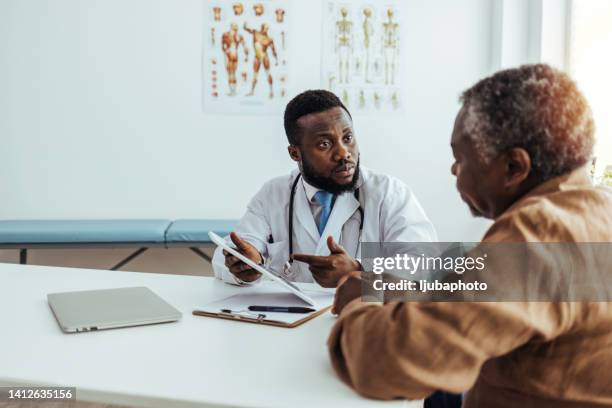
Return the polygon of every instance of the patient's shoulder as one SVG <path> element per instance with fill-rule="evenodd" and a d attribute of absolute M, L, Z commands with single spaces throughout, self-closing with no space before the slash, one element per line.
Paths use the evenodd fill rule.
<path fill-rule="evenodd" d="M 523 242 L 588 242 L 609 241 L 612 237 L 612 195 L 609 190 L 588 186 L 580 188 L 556 191 L 549 194 L 532 196 L 525 198 L 498 217 L 485 235 L 482 241 L 500 242 L 504 241 Z"/>

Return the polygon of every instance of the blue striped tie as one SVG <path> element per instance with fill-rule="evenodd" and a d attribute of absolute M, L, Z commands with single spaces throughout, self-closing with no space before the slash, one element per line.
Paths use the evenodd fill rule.
<path fill-rule="evenodd" d="M 318 228 L 320 235 L 324 230 L 330 215 L 332 207 L 333 194 L 322 190 L 317 192 L 314 196 L 315 200 L 321 205 L 322 209 L 319 222 Z"/>

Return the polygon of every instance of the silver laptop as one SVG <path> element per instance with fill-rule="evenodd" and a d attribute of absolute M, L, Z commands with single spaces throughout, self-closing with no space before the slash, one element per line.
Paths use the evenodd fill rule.
<path fill-rule="evenodd" d="M 69 333 L 135 326 L 176 321 L 182 317 L 181 312 L 176 309 L 146 287 L 129 287 L 125 288 L 56 293 L 47 294 L 48 302 L 62 330 Z"/>

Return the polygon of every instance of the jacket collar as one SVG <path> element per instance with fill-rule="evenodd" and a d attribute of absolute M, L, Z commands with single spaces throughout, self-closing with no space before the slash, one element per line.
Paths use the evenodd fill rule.
<path fill-rule="evenodd" d="M 592 182 L 587 171 L 587 166 L 582 166 L 574 170 L 549 180 L 535 187 L 523 196 L 502 213 L 502 215 L 510 211 L 521 207 L 531 198 L 545 195 L 560 191 L 566 191 L 587 186 L 592 186 Z"/>

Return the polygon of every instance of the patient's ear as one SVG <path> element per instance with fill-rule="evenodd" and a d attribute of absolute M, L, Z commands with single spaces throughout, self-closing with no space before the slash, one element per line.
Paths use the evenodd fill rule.
<path fill-rule="evenodd" d="M 529 177 L 531 170 L 531 160 L 528 152 L 522 148 L 511 148 L 506 155 L 506 168 L 505 187 L 519 186 L 521 184 Z"/>
<path fill-rule="evenodd" d="M 298 163 L 301 162 L 301 155 L 300 151 L 297 146 L 291 145 L 288 146 L 288 151 L 289 155 L 293 161 L 298 162 Z"/>

